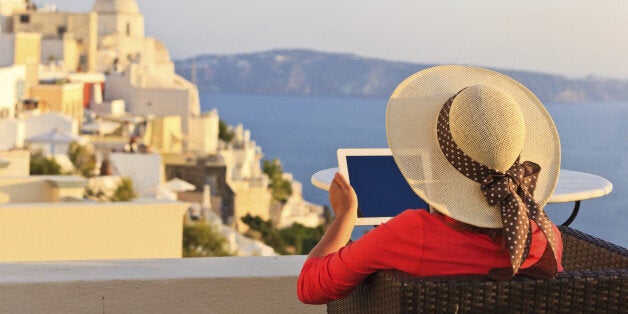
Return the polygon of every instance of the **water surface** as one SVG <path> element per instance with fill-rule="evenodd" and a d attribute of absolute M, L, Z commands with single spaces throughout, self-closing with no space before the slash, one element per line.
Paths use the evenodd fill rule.
<path fill-rule="evenodd" d="M 306 199 L 315 203 L 328 205 L 327 193 L 311 185 L 310 178 L 315 171 L 336 166 L 336 149 L 342 147 L 388 147 L 385 132 L 385 115 L 387 99 L 372 98 L 278 96 L 201 93 L 201 99 L 203 112 L 217 107 L 221 119 L 232 125 L 242 123 L 244 127 L 251 130 L 251 136 L 263 150 L 266 159 L 278 158 L 282 161 L 285 171 L 293 173 L 295 178 L 303 183 L 303 192 Z M 596 174 L 606 178 L 614 184 L 613 192 L 605 197 L 583 201 L 577 218 L 571 226 L 577 229 L 623 246 L 628 246 L 627 214 L 628 208 L 628 103 L 581 103 L 577 104 L 545 104 L 555 121 L 561 138 L 562 154 L 562 168 Z M 553 204 L 546 207 L 547 212 L 556 223 L 562 223 L 571 213 L 572 204 Z"/>

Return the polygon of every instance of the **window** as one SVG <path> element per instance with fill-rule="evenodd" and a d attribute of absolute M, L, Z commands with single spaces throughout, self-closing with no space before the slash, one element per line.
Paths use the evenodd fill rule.
<path fill-rule="evenodd" d="M 33 110 L 38 108 L 38 100 L 34 99 L 30 98 L 32 99 L 25 99 L 23 102 L 23 109 L 26 110 Z"/>
<path fill-rule="evenodd" d="M 65 25 L 63 26 L 58 26 L 57 29 L 58 36 L 61 40 L 62 39 L 64 35 L 67 31 L 67 27 Z"/>
<path fill-rule="evenodd" d="M 131 27 L 130 23 L 127 22 L 126 25 L 126 35 L 129 36 L 131 35 Z"/>
<path fill-rule="evenodd" d="M 25 23 L 25 24 L 30 22 L 30 15 L 28 14 L 21 14 L 19 18 L 20 19 L 20 23 Z"/>

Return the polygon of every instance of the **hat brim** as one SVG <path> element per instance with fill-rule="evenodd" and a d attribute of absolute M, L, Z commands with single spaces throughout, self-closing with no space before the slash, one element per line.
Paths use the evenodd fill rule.
<path fill-rule="evenodd" d="M 386 116 L 386 130 L 388 142 L 395 161 L 404 177 L 416 194 L 438 211 L 459 221 L 476 226 L 490 228 L 499 228 L 503 226 L 499 208 L 488 204 L 480 189 L 480 184 L 459 173 L 445 158 L 438 144 L 436 132 L 438 114 L 445 102 L 463 88 L 477 84 L 494 86 L 510 94 L 517 102 L 525 118 L 525 141 L 520 157 L 520 161 L 531 161 L 540 165 L 541 169 L 534 193 L 534 198 L 540 206 L 544 206 L 556 187 L 560 166 L 560 143 L 558 133 L 550 115 L 535 95 L 520 83 L 505 75 L 486 69 L 453 65 L 446 65 L 429 68 L 412 75 L 399 84 L 389 99 Z"/>

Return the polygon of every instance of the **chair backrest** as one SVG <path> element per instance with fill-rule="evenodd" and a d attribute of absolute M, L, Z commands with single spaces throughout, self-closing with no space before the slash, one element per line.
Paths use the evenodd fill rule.
<path fill-rule="evenodd" d="M 549 280 L 536 279 L 524 276 L 517 276 L 511 280 L 502 282 L 493 281 L 482 275 L 445 276 L 417 278 L 401 272 L 392 270 L 380 271 L 370 276 L 347 297 L 328 303 L 327 308 L 329 313 L 380 313 L 447 312 L 451 313 L 464 312 L 498 312 L 519 313 L 542 312 L 599 312 L 618 313 L 626 310 L 628 302 L 628 250 L 567 227 L 559 227 L 562 233 L 564 250 L 563 261 L 564 272 L 559 273 L 557 278 Z"/>

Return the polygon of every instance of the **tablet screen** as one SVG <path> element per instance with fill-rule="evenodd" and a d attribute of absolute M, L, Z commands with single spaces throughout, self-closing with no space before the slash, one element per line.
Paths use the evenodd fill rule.
<path fill-rule="evenodd" d="M 355 191 L 358 199 L 359 217 L 393 217 L 407 209 L 428 209 L 428 204 L 415 194 L 406 181 L 397 166 L 392 155 L 346 155 L 346 164 L 349 180 Z"/>

